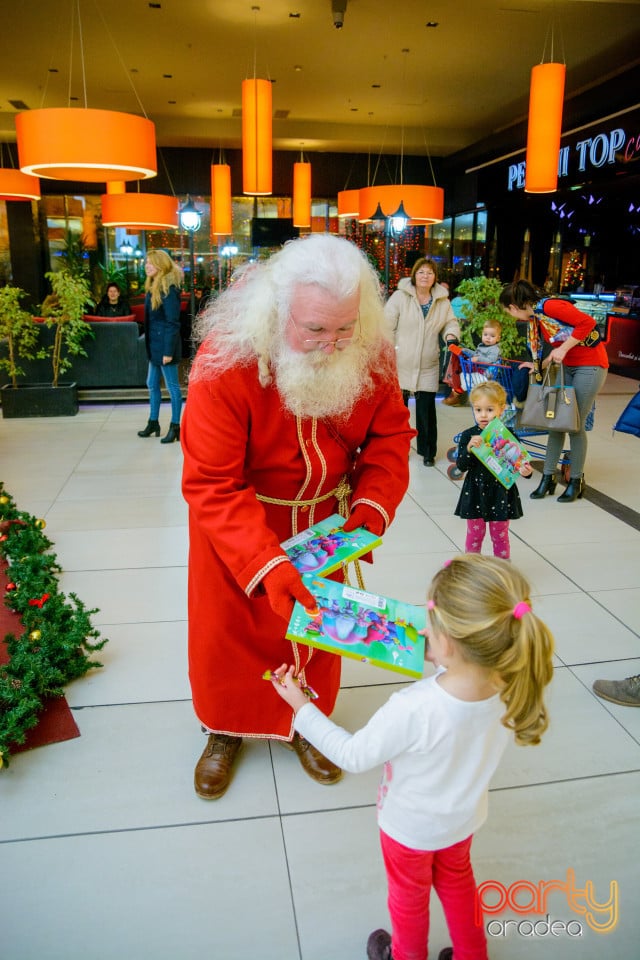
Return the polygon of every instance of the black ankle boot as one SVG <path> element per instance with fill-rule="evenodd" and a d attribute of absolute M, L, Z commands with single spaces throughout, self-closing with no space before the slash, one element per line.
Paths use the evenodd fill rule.
<path fill-rule="evenodd" d="M 171 422 L 169 429 L 166 435 L 162 438 L 160 442 L 164 444 L 174 442 L 175 440 L 179 441 L 180 437 L 180 424 Z"/>
<path fill-rule="evenodd" d="M 557 498 L 557 502 L 572 502 L 583 497 L 584 489 L 584 476 L 573 478 L 571 478 L 563 494 Z"/>
<path fill-rule="evenodd" d="M 160 432 L 160 426 L 158 420 L 149 420 L 144 430 L 138 432 L 138 437 L 148 437 L 152 435 L 159 436 Z"/>
<path fill-rule="evenodd" d="M 541 499 L 548 493 L 553 494 L 555 490 L 557 482 L 556 474 L 547 474 L 543 474 L 539 485 L 530 495 L 530 499 Z"/>

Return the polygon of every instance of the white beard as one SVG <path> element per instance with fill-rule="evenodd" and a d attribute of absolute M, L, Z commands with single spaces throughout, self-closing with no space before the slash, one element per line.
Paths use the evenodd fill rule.
<path fill-rule="evenodd" d="M 285 407 L 296 416 L 318 418 L 348 416 L 357 400 L 370 389 L 372 383 L 369 368 L 368 351 L 355 343 L 342 350 L 335 350 L 327 355 L 321 350 L 305 353 L 292 350 L 286 343 L 281 343 L 273 362 L 273 366 L 276 385 Z"/>

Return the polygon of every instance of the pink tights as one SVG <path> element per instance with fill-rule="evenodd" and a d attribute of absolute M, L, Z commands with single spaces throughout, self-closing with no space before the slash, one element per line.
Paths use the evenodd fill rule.
<path fill-rule="evenodd" d="M 489 529 L 493 547 L 494 556 L 510 560 L 509 521 L 489 521 Z M 465 544 L 465 552 L 472 553 L 480 553 L 486 531 L 486 521 L 480 518 L 467 519 L 467 534 Z"/>

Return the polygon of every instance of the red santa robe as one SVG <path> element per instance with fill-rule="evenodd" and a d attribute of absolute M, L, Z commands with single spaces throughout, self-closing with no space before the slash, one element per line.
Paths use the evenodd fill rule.
<path fill-rule="evenodd" d="M 233 368 L 212 379 L 191 382 L 181 428 L 184 457 L 183 492 L 189 507 L 189 672 L 195 712 L 200 721 L 211 730 L 232 735 L 290 740 L 294 734 L 292 710 L 262 678 L 263 671 L 292 662 L 319 695 L 318 706 L 328 715 L 333 709 L 340 684 L 340 657 L 285 640 L 286 622 L 272 611 L 261 580 L 285 555 L 279 543 L 338 510 L 335 496 L 311 506 L 282 506 L 259 501 L 256 494 L 283 500 L 311 500 L 335 489 L 346 474 L 352 487 L 351 507 L 360 502 L 376 507 L 389 525 L 408 485 L 408 454 L 412 431 L 396 378 L 374 373 L 375 390 L 359 400 L 347 419 L 297 418 L 284 409 L 274 384 L 265 388 L 259 384 L 257 363 Z"/>

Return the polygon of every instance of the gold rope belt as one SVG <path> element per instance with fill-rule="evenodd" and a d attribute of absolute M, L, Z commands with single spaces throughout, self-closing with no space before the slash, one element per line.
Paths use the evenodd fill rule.
<path fill-rule="evenodd" d="M 334 490 L 314 498 L 294 500 L 275 498 L 256 493 L 256 497 L 259 501 L 279 506 L 298 507 L 310 507 L 335 497 L 338 503 L 338 512 L 346 519 L 349 515 L 349 500 L 352 490 L 347 478 L 343 476 Z M 359 561 L 355 559 L 354 566 L 359 587 L 364 590 L 365 586 Z M 343 563 L 342 568 L 346 584 L 350 585 L 348 573 L 348 564 Z"/>

